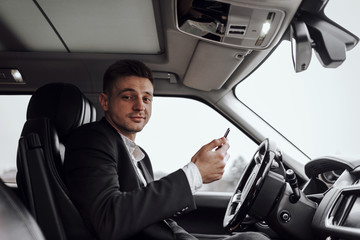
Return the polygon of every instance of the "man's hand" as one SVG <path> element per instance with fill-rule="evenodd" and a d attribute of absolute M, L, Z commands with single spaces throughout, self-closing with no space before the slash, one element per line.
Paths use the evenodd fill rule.
<path fill-rule="evenodd" d="M 191 160 L 198 168 L 202 177 L 203 183 L 210 183 L 217 180 L 221 179 L 222 175 L 223 175 L 225 166 L 229 156 L 227 152 L 230 147 L 225 137 L 219 138 L 221 139 L 216 139 L 205 145 L 193 156 Z M 220 146 L 222 147 L 215 151 L 215 149 Z"/>

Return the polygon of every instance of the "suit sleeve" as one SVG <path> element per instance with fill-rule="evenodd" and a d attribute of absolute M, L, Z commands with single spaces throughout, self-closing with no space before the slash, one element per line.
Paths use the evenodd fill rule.
<path fill-rule="evenodd" d="M 150 225 L 172 216 L 176 213 L 186 209 L 191 210 L 196 208 L 187 179 L 183 171 L 179 170 L 157 181 L 152 182 L 145 187 L 139 188 L 133 169 L 126 165 L 126 161 L 117 158 L 127 158 L 123 153 L 119 153 L 118 143 L 102 131 L 84 127 L 76 131 L 69 140 L 67 145 L 64 165 L 65 179 L 69 189 L 71 197 L 84 219 L 98 234 L 101 239 L 121 239 L 134 235 Z"/>

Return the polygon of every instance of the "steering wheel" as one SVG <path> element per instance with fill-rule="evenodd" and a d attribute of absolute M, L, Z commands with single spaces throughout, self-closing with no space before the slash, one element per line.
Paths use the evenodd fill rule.
<path fill-rule="evenodd" d="M 243 173 L 240 179 L 232 197 L 229 202 L 225 214 L 223 222 L 224 229 L 231 232 L 241 225 L 259 193 L 263 184 L 264 180 L 268 173 L 270 169 L 273 160 L 275 156 L 276 145 L 268 139 L 265 139 L 259 146 L 256 152 Z"/>

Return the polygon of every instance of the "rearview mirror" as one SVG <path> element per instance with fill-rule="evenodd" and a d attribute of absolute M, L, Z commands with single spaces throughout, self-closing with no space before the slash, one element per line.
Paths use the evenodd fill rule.
<path fill-rule="evenodd" d="M 303 22 L 297 21 L 293 21 L 290 27 L 290 35 L 292 54 L 293 63 L 295 72 L 299 72 L 303 71 L 307 69 L 310 63 L 312 55 L 312 40 L 311 40 L 309 32 L 305 23 Z"/>

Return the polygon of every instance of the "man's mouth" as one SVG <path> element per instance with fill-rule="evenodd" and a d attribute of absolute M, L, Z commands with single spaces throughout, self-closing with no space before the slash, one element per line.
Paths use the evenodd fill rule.
<path fill-rule="evenodd" d="M 144 118 L 145 120 L 145 117 L 141 115 L 131 115 L 128 117 L 134 121 L 138 122 L 143 120 Z"/>

